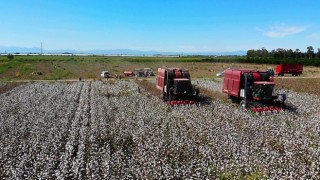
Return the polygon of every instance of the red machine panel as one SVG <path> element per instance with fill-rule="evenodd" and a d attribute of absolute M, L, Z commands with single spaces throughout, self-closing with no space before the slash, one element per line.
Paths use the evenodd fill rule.
<path fill-rule="evenodd" d="M 157 78 L 156 81 L 156 85 L 157 89 L 161 90 L 162 92 L 165 84 L 165 73 L 166 69 L 160 68 L 158 68 Z"/>
<path fill-rule="evenodd" d="M 240 87 L 240 81 L 241 79 L 242 71 L 238 70 L 234 70 L 230 69 L 229 70 L 225 70 L 223 85 L 223 92 L 230 95 L 237 97 L 239 97 Z"/>

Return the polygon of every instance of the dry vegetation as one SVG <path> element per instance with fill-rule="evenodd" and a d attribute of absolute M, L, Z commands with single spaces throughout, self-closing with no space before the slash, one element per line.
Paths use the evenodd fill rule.
<path fill-rule="evenodd" d="M 282 87 L 286 89 L 293 90 L 297 92 L 311 93 L 316 95 L 320 95 L 320 78 L 275 78 L 275 82 L 278 87 Z"/>
<path fill-rule="evenodd" d="M 204 87 L 203 86 L 200 90 L 201 95 L 204 96 L 209 97 L 211 99 L 216 99 L 214 100 L 218 99 L 224 102 L 227 102 L 228 98 L 225 94 L 222 93 L 217 91 L 213 91 Z"/>
<path fill-rule="evenodd" d="M 160 98 L 161 93 L 160 92 L 156 87 L 155 83 L 153 81 L 149 81 L 145 79 L 141 79 L 143 80 L 138 80 L 136 81 L 137 85 L 142 88 L 148 92 L 152 94 L 152 95 L 157 97 L 158 95 Z M 139 89 L 140 92 L 140 88 Z"/>

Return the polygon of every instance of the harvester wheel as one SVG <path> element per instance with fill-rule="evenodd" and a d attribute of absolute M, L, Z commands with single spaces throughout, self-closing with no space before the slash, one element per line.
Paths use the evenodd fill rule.
<path fill-rule="evenodd" d="M 238 103 L 240 102 L 236 102 L 238 101 L 233 97 L 229 95 L 228 98 L 228 102 L 231 103 Z"/>
<path fill-rule="evenodd" d="M 199 96 L 199 92 L 200 92 L 199 88 L 196 88 L 195 91 L 195 97 L 198 98 Z"/>
<path fill-rule="evenodd" d="M 160 95 L 160 99 L 163 101 L 165 101 L 165 96 L 162 92 Z"/>
<path fill-rule="evenodd" d="M 174 99 L 173 90 L 174 92 L 173 88 L 170 88 L 169 93 L 169 101 L 174 100 Z"/>
<path fill-rule="evenodd" d="M 243 109 L 247 108 L 247 104 L 245 100 L 241 100 L 240 103 L 240 107 L 245 108 Z"/>

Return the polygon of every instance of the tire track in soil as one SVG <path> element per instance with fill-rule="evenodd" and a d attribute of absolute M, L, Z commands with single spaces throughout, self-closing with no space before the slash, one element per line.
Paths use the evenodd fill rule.
<path fill-rule="evenodd" d="M 81 158 L 80 162 L 84 162 L 79 165 L 78 170 L 79 174 L 75 174 L 74 178 L 79 179 L 84 178 L 88 178 L 88 175 L 86 169 L 88 161 L 91 158 L 88 158 L 90 154 L 88 154 L 90 151 L 88 140 L 89 140 L 89 136 L 88 134 L 90 126 L 91 116 L 90 112 L 91 110 L 91 106 L 90 102 L 91 96 L 91 81 L 88 82 L 84 82 L 87 86 L 88 84 L 88 89 L 84 91 L 81 91 L 79 99 L 79 101 L 81 97 L 85 99 L 81 102 L 83 102 L 82 107 L 84 107 L 87 109 L 81 109 L 80 104 L 76 111 L 81 113 L 79 116 L 79 122 L 80 126 L 77 131 L 78 131 L 78 135 L 77 140 L 78 142 L 75 148 L 73 160 L 76 161 L 78 160 L 75 158 Z M 81 147 L 81 142 L 79 141 L 84 141 L 84 147 L 85 148 Z M 81 151 L 84 152 L 84 156 L 81 156 Z M 83 131 L 81 130 L 84 129 Z"/>

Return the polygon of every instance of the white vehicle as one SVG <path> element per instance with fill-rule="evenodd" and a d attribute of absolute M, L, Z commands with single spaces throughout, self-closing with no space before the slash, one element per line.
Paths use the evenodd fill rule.
<path fill-rule="evenodd" d="M 224 77 L 225 70 L 216 74 L 217 77 Z M 231 68 L 227 68 L 226 70 L 230 69 Z"/>
<path fill-rule="evenodd" d="M 218 77 L 223 77 L 224 75 L 224 71 L 222 72 L 220 72 L 215 75 Z"/>
<path fill-rule="evenodd" d="M 101 77 L 105 78 L 109 78 L 110 76 L 110 75 L 109 71 L 102 71 L 101 73 Z"/>

